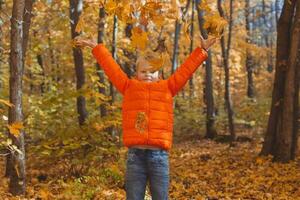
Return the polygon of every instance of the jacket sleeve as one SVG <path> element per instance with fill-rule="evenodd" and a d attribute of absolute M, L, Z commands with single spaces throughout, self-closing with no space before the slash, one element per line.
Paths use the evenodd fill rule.
<path fill-rule="evenodd" d="M 206 51 L 199 47 L 197 47 L 190 55 L 180 67 L 167 79 L 168 85 L 169 88 L 172 94 L 172 96 L 174 96 L 183 88 L 186 83 L 191 77 L 192 75 L 196 70 L 202 63 L 202 62 L 206 60 L 208 56 Z"/>
<path fill-rule="evenodd" d="M 124 94 L 129 82 L 129 78 L 127 76 L 122 70 L 121 68 L 116 62 L 113 58 L 111 54 L 103 44 L 98 44 L 92 49 L 92 53 L 101 67 L 104 71 L 107 76 L 112 83 L 117 89 L 120 93 Z"/>

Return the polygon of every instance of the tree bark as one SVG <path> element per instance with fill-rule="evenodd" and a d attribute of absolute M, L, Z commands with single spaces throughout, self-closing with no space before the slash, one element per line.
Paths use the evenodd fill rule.
<path fill-rule="evenodd" d="M 174 42 L 173 51 L 172 62 L 171 73 L 172 75 L 175 71 L 178 63 L 177 59 L 178 59 L 179 50 L 178 43 L 180 35 L 181 25 L 178 20 L 176 20 L 175 25 Z"/>
<path fill-rule="evenodd" d="M 195 0 L 192 0 L 192 14 L 191 18 L 190 35 L 190 47 L 189 51 L 190 53 L 192 52 L 194 47 L 193 46 L 194 29 L 194 16 L 195 4 Z M 194 97 L 194 90 L 193 75 L 192 76 L 189 81 L 189 87 L 190 91 L 189 96 L 191 102 L 192 97 Z"/>
<path fill-rule="evenodd" d="M 25 5 L 25 0 L 13 0 L 13 6 L 11 22 L 11 33 L 10 70 L 10 79 L 9 83 L 10 93 L 10 101 L 14 106 L 9 108 L 9 118 L 8 122 L 11 125 L 16 122 L 23 122 L 22 97 L 22 80 L 24 68 L 23 60 L 24 58 L 24 53 L 23 44 L 24 40 L 23 31 L 23 17 Z M 8 174 L 10 178 L 9 187 L 9 191 L 14 195 L 20 195 L 25 194 L 26 187 L 25 170 L 25 152 L 24 131 L 20 129 L 20 133 L 16 135 L 9 133 L 10 139 L 11 137 L 13 143 L 21 152 L 15 151 L 10 153 L 9 164 L 7 167 L 9 167 Z"/>
<path fill-rule="evenodd" d="M 225 104 L 227 111 L 228 117 L 228 121 L 231 138 L 233 142 L 236 138 L 235 130 L 234 125 L 234 121 L 233 116 L 234 114 L 231 101 L 230 92 L 230 82 L 229 77 L 230 79 L 229 68 L 229 57 L 231 41 L 232 27 L 232 22 L 233 6 L 233 2 L 234 1 L 230 0 L 230 5 L 229 24 L 228 38 L 227 42 L 227 46 L 225 46 L 225 39 L 223 35 L 221 38 L 221 46 L 223 59 L 223 63 L 225 74 Z M 221 17 L 224 17 L 224 12 L 221 4 L 223 0 L 218 0 L 218 10 L 220 14 Z"/>
<path fill-rule="evenodd" d="M 129 78 L 133 76 L 134 72 L 133 68 L 131 67 L 131 63 L 129 62 L 125 62 L 124 65 L 124 71 L 127 75 Z M 136 60 L 136 56 L 135 54 L 131 52 L 126 50 L 127 49 L 123 49 L 124 53 L 124 54 L 128 59 L 129 60 Z M 126 24 L 125 31 L 125 37 L 130 39 L 131 36 L 132 24 L 128 24 L 130 23 Z"/>
<path fill-rule="evenodd" d="M 299 82 L 297 75 L 300 65 L 299 61 L 300 51 L 300 3 L 298 0 L 296 6 L 296 15 L 293 22 L 292 29 L 292 33 L 290 43 L 288 66 L 286 74 L 284 88 L 283 92 L 284 96 L 283 101 L 283 110 L 281 118 L 280 126 L 276 136 L 278 137 L 275 154 L 274 161 L 287 162 L 295 158 L 295 151 L 296 147 L 291 145 L 297 145 L 297 139 L 293 143 L 293 139 L 296 139 L 297 134 L 297 117 L 298 111 L 295 109 L 298 108 L 298 96 L 299 92 L 298 88 Z"/>
<path fill-rule="evenodd" d="M 211 139 L 215 138 L 217 136 L 217 132 L 215 126 L 215 108 L 214 104 L 213 87 L 213 82 L 212 59 L 211 52 L 209 49 L 208 53 L 208 57 L 206 61 L 205 62 L 205 84 L 204 89 L 205 87 L 204 97 L 207 111 L 206 114 L 206 132 L 205 137 Z M 203 38 L 207 39 L 208 37 L 207 31 L 204 28 L 204 24 L 203 11 L 200 10 L 198 6 L 196 6 L 197 11 L 198 15 L 198 20 L 199 28 L 203 37 Z M 200 0 L 196 0 L 196 5 L 198 5 L 202 1 Z"/>
<path fill-rule="evenodd" d="M 99 10 L 99 16 L 98 33 L 98 43 L 104 43 L 105 18 L 105 11 L 104 7 L 101 7 Z M 99 64 L 97 63 L 96 62 L 97 73 L 99 77 L 99 82 L 103 85 L 105 85 L 105 78 L 104 73 Z M 100 107 L 100 115 L 101 117 L 105 117 L 107 115 L 107 111 L 106 106 L 105 104 L 101 104 Z M 98 86 L 98 88 L 99 92 L 105 96 L 106 96 L 106 90 L 104 86 L 102 87 Z"/>
<path fill-rule="evenodd" d="M 284 99 L 283 93 L 285 81 L 285 76 L 289 54 L 289 46 L 290 36 L 291 20 L 292 22 L 294 6 L 295 2 L 293 0 L 293 4 L 285 3 L 280 17 L 278 22 L 277 33 L 277 42 L 276 59 L 276 63 L 275 76 L 272 95 L 272 99 L 270 115 L 268 120 L 268 124 L 264 140 L 264 143 L 260 154 L 263 155 L 275 154 L 275 152 L 277 140 L 276 135 L 277 131 L 277 127 L 280 126 L 280 122 L 279 117 L 282 112 L 283 102 L 283 97 Z"/>
<path fill-rule="evenodd" d="M 252 58 L 248 49 L 247 47 L 246 50 L 246 61 L 247 79 L 247 96 L 250 98 L 254 98 L 254 90 L 253 73 Z M 247 34 L 246 39 L 246 43 L 249 44 L 251 43 L 251 39 L 250 20 L 250 0 L 246 0 L 245 3 L 245 23 Z"/>
<path fill-rule="evenodd" d="M 295 0 L 291 1 L 286 0 L 284 4 L 282 12 L 278 22 L 278 29 L 276 63 L 275 77 L 272 98 L 271 112 L 269 117 L 268 126 L 262 150 L 260 154 L 263 155 L 268 155 L 270 154 L 274 156 L 274 161 L 283 162 L 287 162 L 295 158 L 295 154 L 297 147 L 298 114 L 299 76 L 299 70 L 300 64 L 299 60 L 300 52 L 300 2 Z"/>
<path fill-rule="evenodd" d="M 266 16 L 268 12 L 266 12 L 266 4 L 265 0 L 262 0 L 262 10 L 263 16 L 262 16 L 264 24 L 263 27 L 263 37 L 265 41 L 265 45 L 268 49 L 267 54 L 267 71 L 272 72 L 273 70 L 272 54 L 271 47 L 271 43 L 269 35 L 270 35 L 271 31 L 271 25 L 272 21 L 271 20 L 267 21 L 267 17 Z M 269 9 L 272 10 L 272 8 Z"/>
<path fill-rule="evenodd" d="M 85 73 L 83 59 L 83 55 L 81 49 L 77 48 L 73 48 L 73 57 L 75 66 L 76 78 L 76 89 L 79 90 L 82 88 L 85 83 Z M 71 33 L 72 39 L 79 35 L 79 33 L 75 32 L 75 29 L 82 11 L 83 7 L 83 0 L 70 0 L 69 3 L 70 3 Z M 79 115 L 78 119 L 79 121 L 79 125 L 83 125 L 88 114 L 86 108 L 86 101 L 84 96 L 81 95 L 77 97 L 77 111 Z"/>

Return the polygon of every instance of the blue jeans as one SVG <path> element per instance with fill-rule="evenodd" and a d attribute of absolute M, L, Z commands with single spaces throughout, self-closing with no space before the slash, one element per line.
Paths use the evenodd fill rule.
<path fill-rule="evenodd" d="M 144 200 L 147 181 L 149 180 L 150 185 L 150 189 L 152 200 L 168 200 L 169 176 L 169 156 L 167 151 L 163 150 L 142 149 L 134 148 L 130 148 L 128 151 L 127 163 L 127 167 L 126 171 L 125 180 L 126 200 Z"/>

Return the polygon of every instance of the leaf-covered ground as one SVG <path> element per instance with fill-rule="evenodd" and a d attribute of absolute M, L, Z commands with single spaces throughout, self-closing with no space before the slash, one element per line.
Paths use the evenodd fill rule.
<path fill-rule="evenodd" d="M 262 158 L 257 156 L 261 147 L 260 142 L 253 142 L 237 143 L 232 145 L 205 140 L 184 142 L 174 145 L 170 155 L 171 176 L 170 199 L 180 200 L 223 199 L 288 199 L 295 200 L 300 199 L 300 161 L 299 157 L 294 161 L 287 164 L 272 163 L 270 157 L 266 157 Z M 70 179 L 60 178 L 49 175 L 46 180 L 36 177 L 40 170 L 49 171 L 49 174 L 59 173 L 59 167 L 52 166 L 52 169 L 28 169 L 28 180 L 27 199 L 110 199 L 114 200 L 119 199 L 125 199 L 125 193 L 123 187 L 123 178 L 126 148 L 120 149 L 120 156 L 118 161 L 108 160 L 105 166 L 107 170 L 103 171 L 104 175 L 90 176 L 86 176 Z M 10 196 L 7 192 L 7 179 L 1 178 L 0 187 L 0 199 L 17 199 Z M 1 177 L 3 176 L 3 160 L 1 163 Z M 91 166 L 96 172 L 101 170 L 96 166 Z M 38 165 L 27 164 L 29 167 Z M 150 199 L 148 194 L 146 199 Z"/>

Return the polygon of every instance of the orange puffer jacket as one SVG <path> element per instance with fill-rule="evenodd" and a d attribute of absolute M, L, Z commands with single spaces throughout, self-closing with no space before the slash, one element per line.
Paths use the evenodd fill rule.
<path fill-rule="evenodd" d="M 136 79 L 129 79 L 112 57 L 110 53 L 103 44 L 99 44 L 93 48 L 92 53 L 112 83 L 123 96 L 122 111 L 123 142 L 125 146 L 145 145 L 154 146 L 168 150 L 171 148 L 172 143 L 173 121 L 173 98 L 189 79 L 198 67 L 207 57 L 207 52 L 198 47 L 194 50 L 185 62 L 166 80 L 160 80 L 157 82 L 143 82 Z"/>

